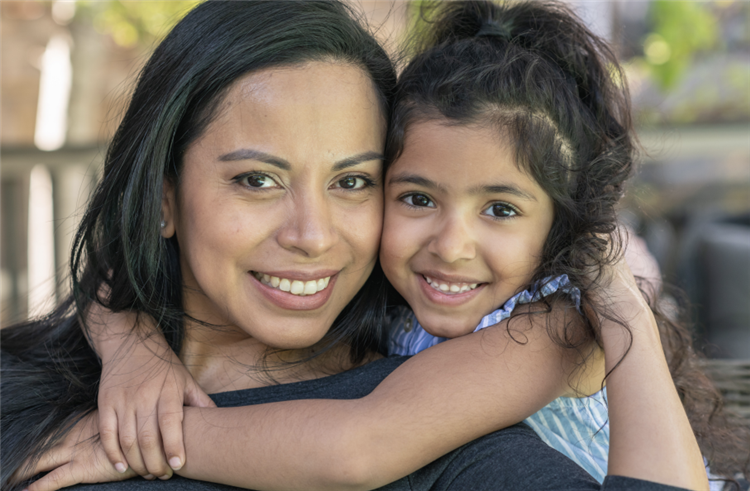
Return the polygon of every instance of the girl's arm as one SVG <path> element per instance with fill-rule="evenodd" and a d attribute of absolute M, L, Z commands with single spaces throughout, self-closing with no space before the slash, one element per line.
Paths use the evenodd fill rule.
<path fill-rule="evenodd" d="M 113 313 L 94 302 L 87 312 L 86 322 L 94 348 L 102 360 L 102 373 L 98 398 L 98 426 L 103 447 L 111 464 L 121 473 L 130 468 L 140 475 L 151 479 L 171 477 L 173 469 L 179 469 L 185 462 L 182 425 L 183 405 L 203 407 L 216 407 L 213 402 L 198 385 L 173 351 L 149 316 L 125 312 Z"/>
<path fill-rule="evenodd" d="M 601 323 L 607 373 L 612 372 L 607 379 L 607 389 L 610 427 L 609 474 L 633 477 L 693 489 L 708 489 L 707 476 L 700 450 L 668 369 L 655 319 L 623 260 L 610 269 L 611 280 L 606 290 L 607 297 L 601 299 L 629 325 L 632 336 L 620 326 L 605 320 Z"/>

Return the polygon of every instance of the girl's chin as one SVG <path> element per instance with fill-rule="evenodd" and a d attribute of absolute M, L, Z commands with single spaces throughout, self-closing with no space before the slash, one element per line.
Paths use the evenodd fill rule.
<path fill-rule="evenodd" d="M 434 336 L 451 339 L 472 333 L 480 321 L 473 323 L 471 322 L 467 323 L 466 319 L 455 316 L 448 316 L 435 313 L 428 313 L 424 315 L 420 315 L 420 313 L 416 313 L 418 321 L 425 331 Z"/>

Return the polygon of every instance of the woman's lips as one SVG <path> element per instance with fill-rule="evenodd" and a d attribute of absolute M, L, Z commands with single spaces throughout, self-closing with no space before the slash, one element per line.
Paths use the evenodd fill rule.
<path fill-rule="evenodd" d="M 427 299 L 434 303 L 441 305 L 460 305 L 469 301 L 478 295 L 481 290 L 483 290 L 487 283 L 451 282 L 443 281 L 428 275 L 420 274 L 416 274 L 418 282 L 423 293 Z"/>
<path fill-rule="evenodd" d="M 339 273 L 322 273 L 313 278 L 306 274 L 304 278 L 294 279 L 301 275 L 279 273 L 275 274 L 251 271 L 250 276 L 253 283 L 266 298 L 280 308 L 290 310 L 315 310 L 325 305 L 332 292 Z"/>

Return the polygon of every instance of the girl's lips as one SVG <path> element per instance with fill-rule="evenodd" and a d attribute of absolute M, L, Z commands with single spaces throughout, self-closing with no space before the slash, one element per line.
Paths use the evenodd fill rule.
<path fill-rule="evenodd" d="M 252 284 L 271 302 L 275 305 L 283 309 L 290 310 L 315 310 L 324 306 L 330 297 L 338 277 L 338 273 L 331 275 L 324 289 L 313 294 L 302 296 L 283 291 L 270 285 L 265 284 L 260 280 L 251 271 L 247 274 Z"/>
<path fill-rule="evenodd" d="M 455 293 L 441 291 L 431 286 L 422 274 L 416 274 L 419 285 L 423 293 L 428 300 L 439 305 L 458 306 L 470 301 L 482 291 L 487 283 L 480 283 L 474 288 L 468 291 Z"/>

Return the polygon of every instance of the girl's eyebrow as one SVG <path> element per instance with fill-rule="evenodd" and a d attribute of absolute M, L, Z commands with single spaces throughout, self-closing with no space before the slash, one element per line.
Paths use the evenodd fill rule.
<path fill-rule="evenodd" d="M 218 160 L 224 162 L 246 160 L 254 160 L 266 163 L 287 171 L 291 169 L 291 164 L 286 160 L 258 150 L 246 148 L 237 150 L 231 152 L 220 156 Z M 366 162 L 376 160 L 384 161 L 384 156 L 380 153 L 372 151 L 367 151 L 335 162 L 332 169 L 334 172 Z"/>
<path fill-rule="evenodd" d="M 470 193 L 474 195 L 481 194 L 509 194 L 531 201 L 537 201 L 537 199 L 532 195 L 511 184 L 496 184 L 494 185 L 490 185 L 478 186 L 471 189 Z"/>
<path fill-rule="evenodd" d="M 391 177 L 388 182 L 389 185 L 400 184 L 413 184 L 430 189 L 434 189 L 442 191 L 446 189 L 441 185 L 424 177 L 415 174 L 401 173 Z"/>
<path fill-rule="evenodd" d="M 537 199 L 532 195 L 511 184 L 497 184 L 493 185 L 482 185 L 470 189 L 469 193 L 473 195 L 486 194 L 509 194 L 531 201 L 537 201 Z M 415 174 L 401 173 L 391 177 L 388 182 L 389 185 L 400 184 L 412 184 L 431 189 L 442 191 L 446 191 L 445 187 L 424 177 Z"/>

